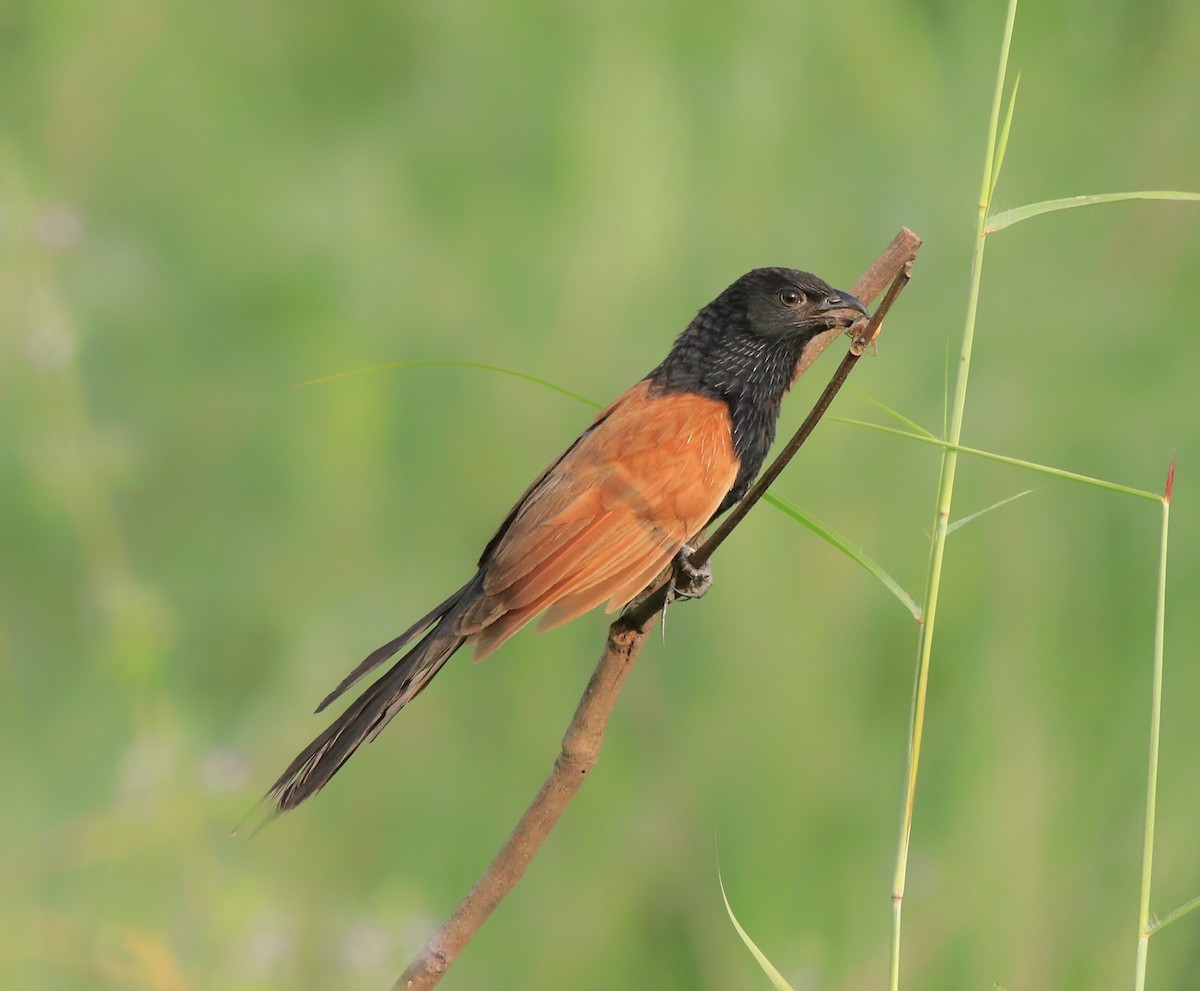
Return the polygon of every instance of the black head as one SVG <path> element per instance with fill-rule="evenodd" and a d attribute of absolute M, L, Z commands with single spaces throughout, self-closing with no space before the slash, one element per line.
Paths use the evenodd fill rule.
<path fill-rule="evenodd" d="M 669 388 L 694 390 L 706 394 L 749 393 L 779 402 L 801 365 L 802 355 L 810 342 L 828 343 L 829 332 L 848 327 L 866 311 L 861 301 L 807 272 L 785 268 L 760 268 L 743 275 L 700 311 L 678 339 L 665 361 L 650 375 L 655 384 Z"/>
<path fill-rule="evenodd" d="M 806 338 L 836 327 L 847 327 L 866 311 L 864 305 L 851 294 L 835 288 L 811 273 L 787 268 L 760 268 L 747 273 L 725 290 L 710 306 L 719 311 L 726 310 L 733 326 L 744 321 L 743 328 L 756 335 L 771 339 L 784 338 Z"/>

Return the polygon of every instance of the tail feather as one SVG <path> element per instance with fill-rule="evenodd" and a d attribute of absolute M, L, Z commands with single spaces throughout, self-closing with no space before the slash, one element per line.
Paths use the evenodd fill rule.
<path fill-rule="evenodd" d="M 293 809 L 324 786 L 363 742 L 373 739 L 404 705 L 416 697 L 449 659 L 468 639 L 458 631 L 462 611 L 470 602 L 470 592 L 479 580 L 477 576 L 397 637 L 368 655 L 319 706 L 318 713 L 365 674 L 396 653 L 421 633 L 425 635 L 369 687 L 322 733 L 295 758 L 269 791 L 265 799 L 279 813 Z"/>
<path fill-rule="evenodd" d="M 402 707 L 418 695 L 452 655 L 465 643 L 466 638 L 443 628 L 439 625 L 364 692 L 322 733 L 294 759 L 267 794 L 267 799 L 280 813 L 293 809 L 324 786 L 364 741 L 374 738 Z"/>
<path fill-rule="evenodd" d="M 393 655 L 436 622 L 442 619 L 461 599 L 475 579 L 473 579 L 454 593 L 398 636 L 372 652 L 329 693 L 316 708 L 315 712 L 320 713 L 362 677 Z"/>

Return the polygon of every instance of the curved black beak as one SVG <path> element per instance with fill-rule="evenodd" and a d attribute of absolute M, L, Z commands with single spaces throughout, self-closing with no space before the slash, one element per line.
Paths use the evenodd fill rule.
<path fill-rule="evenodd" d="M 819 312 L 827 312 L 835 310 L 855 310 L 863 315 L 867 315 L 867 310 L 864 304 L 855 296 L 843 290 L 835 290 L 832 295 L 826 298 L 818 308 Z"/>

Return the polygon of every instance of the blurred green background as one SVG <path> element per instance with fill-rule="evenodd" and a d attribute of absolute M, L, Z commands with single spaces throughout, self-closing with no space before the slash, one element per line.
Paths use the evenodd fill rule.
<path fill-rule="evenodd" d="M 511 501 L 592 416 L 584 406 L 527 382 L 455 367 L 375 372 L 293 391 L 293 383 L 364 365 L 411 359 L 465 359 L 516 368 L 605 402 L 653 366 L 694 311 L 748 267 L 799 265 L 846 286 L 905 223 L 926 238 L 916 279 L 834 413 L 882 419 L 864 393 L 937 430 L 960 332 L 981 160 L 1003 5 L 916 3 L 281 3 L 19 0 L 0 8 L 0 551 L 0 981 L 9 988 L 385 988 L 487 862 L 542 779 L 602 642 L 606 619 L 596 614 L 541 637 L 526 631 L 483 666 L 461 658 L 318 798 L 248 841 L 228 833 L 287 762 L 324 724 L 310 709 L 354 663 L 460 584 Z M 600 766 L 528 874 L 446 979 L 445 988 L 755 988 L 767 985 L 726 920 L 716 881 L 716 850 L 740 919 L 801 991 L 884 986 L 895 844 L 916 631 L 910 617 L 864 571 L 766 505 L 720 553 L 711 597 L 673 612 L 665 646 L 655 637 L 627 686 Z M 1033 485 L 1036 492 L 953 535 L 948 554 L 905 918 L 905 987 L 1042 989 L 1127 987 L 1135 940 L 1158 518 L 1155 505 L 970 460 L 959 466 L 958 517 Z M 1155 909 L 1162 914 L 1200 892 L 1198 551 L 1200 208 L 1158 203 L 1099 207 L 1031 220 L 989 243 L 965 442 L 1154 490 L 1178 454 Z M 1022 91 L 997 206 L 1086 192 L 1200 187 L 1200 5 L 1182 0 L 1051 1 L 1021 10 L 1013 49 Z M 936 450 L 828 421 L 775 490 L 853 539 L 920 594 L 938 459 Z M 1150 987 L 1200 988 L 1200 916 L 1190 916 L 1151 941 Z M 834 362 L 828 357 L 784 408 L 792 429 Z"/>

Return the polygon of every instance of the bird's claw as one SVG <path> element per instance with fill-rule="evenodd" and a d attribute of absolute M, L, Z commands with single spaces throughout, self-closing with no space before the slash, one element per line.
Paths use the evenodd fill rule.
<path fill-rule="evenodd" d="M 700 599 L 711 587 L 713 578 L 710 562 L 706 562 L 698 568 L 693 566 L 689 559 L 694 549 L 685 544 L 676 554 L 673 561 L 672 575 L 668 595 L 668 602 L 680 599 Z"/>

